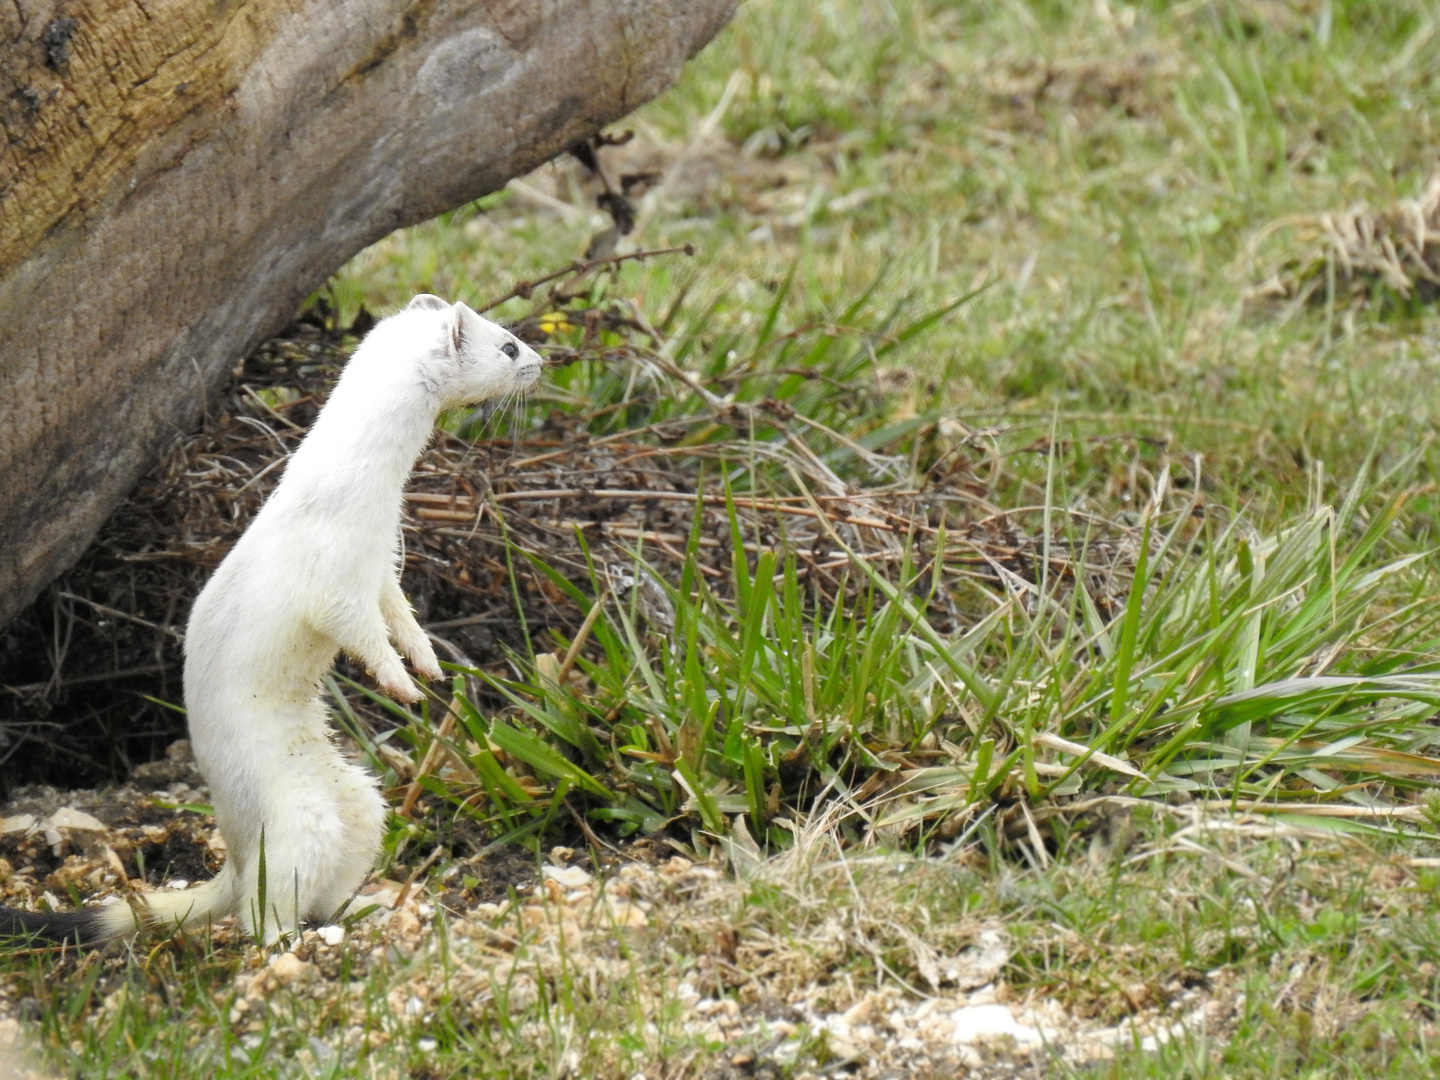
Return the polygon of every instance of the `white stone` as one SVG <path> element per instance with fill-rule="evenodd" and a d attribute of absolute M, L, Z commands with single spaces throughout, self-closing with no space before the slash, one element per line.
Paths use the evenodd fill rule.
<path fill-rule="evenodd" d="M 79 831 L 104 832 L 108 827 L 90 814 L 68 807 L 57 809 L 49 818 L 48 825 L 56 829 L 69 829 Z"/>
<path fill-rule="evenodd" d="M 702 997 L 691 981 L 687 979 L 681 981 L 678 985 L 676 991 L 677 998 L 682 1008 L 687 1011 L 694 1011 Z"/>
<path fill-rule="evenodd" d="M 279 982 L 286 985 L 306 977 L 313 969 L 312 965 L 302 960 L 292 952 L 287 952 L 269 959 L 269 967 Z"/>
<path fill-rule="evenodd" d="M 1000 1004 L 984 1004 L 964 1007 L 951 1014 L 954 1041 L 963 1045 L 982 1043 L 990 1040 L 1008 1037 L 1023 1045 L 1039 1044 L 1042 1040 L 1040 1032 L 1033 1027 L 1019 1023 L 1007 1007 Z"/>
<path fill-rule="evenodd" d="M 592 876 L 581 867 L 562 867 L 546 866 L 542 868 L 544 880 L 554 881 L 563 888 L 573 889 L 588 885 L 592 880 Z"/>

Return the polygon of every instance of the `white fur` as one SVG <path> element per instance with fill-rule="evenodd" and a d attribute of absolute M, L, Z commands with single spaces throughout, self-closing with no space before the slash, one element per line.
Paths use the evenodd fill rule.
<path fill-rule="evenodd" d="M 362 663 L 384 691 L 402 702 L 417 702 L 422 694 L 406 672 L 402 654 L 417 673 L 431 680 L 442 676 L 430 643 L 401 591 L 399 537 L 402 489 L 442 410 L 527 391 L 540 377 L 540 357 L 510 334 L 463 305 L 424 295 L 374 328 L 352 356 L 326 405 L 286 468 L 278 487 L 199 595 L 188 623 L 184 683 L 191 739 L 199 767 L 207 781 L 229 858 L 215 879 L 192 891 L 146 894 L 132 905 L 105 909 L 105 932 L 124 933 L 140 922 L 171 928 L 235 913 L 250 933 L 259 928 L 270 941 L 306 920 L 330 918 L 354 895 L 377 856 L 386 812 L 374 777 L 338 752 L 318 686 L 340 650 Z M 264 911 L 258 878 L 263 843 Z"/>

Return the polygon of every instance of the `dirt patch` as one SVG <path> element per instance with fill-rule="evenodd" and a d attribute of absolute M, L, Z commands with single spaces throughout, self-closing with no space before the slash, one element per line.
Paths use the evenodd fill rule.
<path fill-rule="evenodd" d="M 978 87 L 992 103 L 986 115 L 1001 120 L 1007 129 L 1038 134 L 1046 131 L 1057 113 L 1073 118 L 1084 127 L 1107 115 L 1133 120 L 1167 116 L 1173 109 L 1171 102 L 1173 87 L 1184 71 L 1176 56 L 1155 51 L 1144 51 L 1116 56 L 1098 57 L 1074 57 L 1050 62 L 1033 58 L 1003 61 L 976 76 Z"/>
<path fill-rule="evenodd" d="M 130 783 L 98 790 L 61 791 L 48 786 L 28 786 L 17 790 L 0 817 L 0 896 L 8 905 L 29 908 L 43 898 L 54 908 L 83 896 L 94 900 L 126 890 L 208 878 L 221 866 L 224 848 L 215 835 L 204 786 L 190 758 L 188 742 L 174 743 L 164 760 L 140 768 Z"/>
<path fill-rule="evenodd" d="M 516 845 L 506 845 L 480 854 L 449 869 L 441 881 L 449 887 L 440 895 L 439 902 L 449 910 L 466 910 L 480 903 L 498 903 L 533 890 L 541 878 L 540 864 L 534 852 Z"/>

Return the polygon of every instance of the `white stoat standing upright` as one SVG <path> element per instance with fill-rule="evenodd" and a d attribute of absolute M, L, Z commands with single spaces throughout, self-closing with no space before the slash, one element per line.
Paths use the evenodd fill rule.
<path fill-rule="evenodd" d="M 277 488 L 198 596 L 186 630 L 184 684 L 190 735 L 198 767 L 208 783 L 228 859 L 214 880 L 187 891 L 146 893 L 131 900 L 70 913 L 26 913 L 0 908 L 0 927 L 43 936 L 101 940 L 148 924 L 164 931 L 236 913 L 245 929 L 273 940 L 306 920 L 332 917 L 354 895 L 378 854 L 385 811 L 375 778 L 336 749 L 318 685 L 341 650 L 365 666 L 384 691 L 405 703 L 422 697 L 405 670 L 402 655 L 426 679 L 442 676 L 433 650 L 401 590 L 399 537 L 403 486 L 443 410 L 525 392 L 539 380 L 541 360 L 528 346 L 466 306 L 423 294 L 372 330 L 350 359 L 326 405 L 289 462 Z"/>

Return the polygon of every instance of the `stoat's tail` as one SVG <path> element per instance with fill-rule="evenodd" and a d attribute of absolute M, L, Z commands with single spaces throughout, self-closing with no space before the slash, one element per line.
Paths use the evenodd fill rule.
<path fill-rule="evenodd" d="M 198 887 L 181 891 L 155 892 L 133 895 L 128 902 L 114 902 L 71 912 L 31 912 L 0 906 L 0 938 L 38 940 L 93 945 L 148 928 L 163 934 L 172 933 L 184 927 L 207 923 L 234 912 L 235 906 L 235 884 L 228 862 L 216 877 Z"/>
<path fill-rule="evenodd" d="M 31 942 L 66 942 L 82 945 L 95 944 L 113 935 L 101 931 L 103 910 L 99 908 L 68 912 L 32 912 L 0 905 L 0 938 L 16 943 Z"/>

